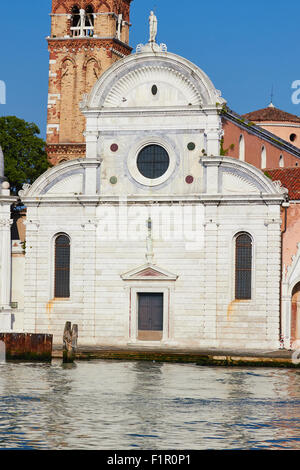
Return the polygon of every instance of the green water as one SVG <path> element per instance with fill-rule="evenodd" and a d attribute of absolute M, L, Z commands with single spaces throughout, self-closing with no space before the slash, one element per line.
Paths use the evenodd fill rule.
<path fill-rule="evenodd" d="M 0 448 L 19 449 L 132 449 L 140 450 L 185 449 L 300 449 L 300 370 L 272 369 L 205 367 L 193 365 L 108 361 L 77 362 L 73 365 L 62 365 L 60 361 L 54 361 L 50 364 L 11 363 L 0 364 Z"/>

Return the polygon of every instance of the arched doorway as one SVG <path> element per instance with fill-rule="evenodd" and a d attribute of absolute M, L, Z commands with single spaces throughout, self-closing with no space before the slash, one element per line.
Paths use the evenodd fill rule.
<path fill-rule="evenodd" d="M 291 343 L 292 349 L 296 349 L 300 347 L 300 282 L 298 282 L 294 287 L 292 293 L 291 316 Z"/>

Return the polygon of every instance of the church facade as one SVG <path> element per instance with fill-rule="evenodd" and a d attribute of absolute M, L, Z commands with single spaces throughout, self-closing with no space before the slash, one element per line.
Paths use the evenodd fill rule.
<path fill-rule="evenodd" d="M 274 184 L 255 167 L 232 158 L 218 156 L 222 129 L 219 108 L 225 102 L 205 73 L 185 59 L 167 52 L 164 45 L 159 46 L 154 41 L 138 48 L 137 53 L 119 61 L 106 71 L 80 105 L 86 120 L 86 158 L 71 160 L 49 170 L 20 194 L 27 208 L 25 273 L 24 330 L 54 333 L 54 341 L 60 343 L 65 321 L 79 324 L 80 344 L 121 345 L 139 344 L 144 346 L 279 348 L 280 226 L 280 209 L 285 200 L 285 190 Z"/>
<path fill-rule="evenodd" d="M 22 321 L 18 323 L 24 331 L 54 334 L 54 343 L 61 344 L 65 321 L 78 324 L 80 345 L 130 346 L 176 348 L 278 349 L 282 344 L 282 331 L 286 336 L 285 346 L 290 346 L 290 313 L 282 311 L 282 216 L 288 204 L 288 190 L 243 159 L 220 154 L 222 139 L 225 101 L 204 72 L 186 59 L 167 51 L 167 45 L 156 43 L 157 19 L 150 15 L 150 42 L 138 46 L 136 53 L 119 57 L 97 78 L 91 90 L 85 89 L 77 112 L 81 114 L 80 123 L 84 123 L 84 144 L 76 141 L 77 128 L 67 143 L 60 140 L 57 130 L 65 127 L 68 117 L 59 114 L 53 103 L 48 116 L 62 121 L 56 123 L 56 136 L 51 134 L 49 145 L 60 146 L 58 164 L 39 177 L 31 186 L 25 185 L 19 195 L 26 208 L 26 243 L 19 299 L 22 303 Z M 0 235 L 3 239 L 0 270 L 2 307 L 1 328 L 17 330 L 10 302 L 9 208 L 14 201 L 4 181 L 0 198 Z M 80 11 L 71 31 L 90 31 L 92 24 L 86 25 L 92 13 Z M 13 259 L 13 293 L 20 284 L 20 265 Z M 66 3 L 56 0 L 54 22 L 65 15 L 60 9 Z M 92 18 L 109 21 L 110 15 L 102 10 Z M 81 145 L 80 158 L 70 150 L 75 144 Z M 129 38 L 125 35 L 112 40 L 119 46 Z M 89 40 L 83 33 L 73 41 Z"/>

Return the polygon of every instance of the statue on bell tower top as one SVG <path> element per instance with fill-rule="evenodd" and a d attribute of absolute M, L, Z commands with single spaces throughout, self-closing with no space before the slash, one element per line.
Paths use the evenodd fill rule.
<path fill-rule="evenodd" d="M 150 37 L 149 42 L 156 42 L 157 30 L 157 18 L 152 10 L 150 13 L 149 21 L 150 27 Z"/>

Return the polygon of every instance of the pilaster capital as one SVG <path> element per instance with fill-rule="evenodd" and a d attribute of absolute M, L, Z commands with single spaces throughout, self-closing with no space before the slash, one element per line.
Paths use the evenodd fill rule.
<path fill-rule="evenodd" d="M 5 229 L 6 227 L 6 229 L 10 228 L 11 224 L 12 226 L 13 220 L 8 218 L 7 218 L 5 219 L 0 219 L 0 229 Z"/>

